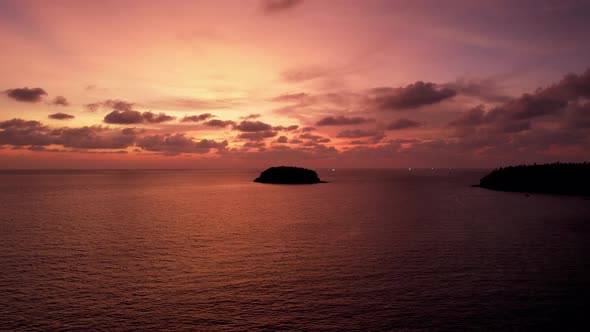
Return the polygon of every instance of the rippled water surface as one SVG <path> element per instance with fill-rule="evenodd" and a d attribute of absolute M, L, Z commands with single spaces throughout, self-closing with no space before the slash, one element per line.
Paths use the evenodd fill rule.
<path fill-rule="evenodd" d="M 106 330 L 112 331 L 143 330 L 191 331 L 200 330 L 378 330 L 583 329 L 588 327 L 587 317 L 590 288 L 590 201 L 584 198 L 497 192 L 468 187 L 486 173 L 481 171 L 417 170 L 340 170 L 319 172 L 328 184 L 294 186 L 253 184 L 258 171 L 0 171 L 0 329 L 19 331 Z"/>

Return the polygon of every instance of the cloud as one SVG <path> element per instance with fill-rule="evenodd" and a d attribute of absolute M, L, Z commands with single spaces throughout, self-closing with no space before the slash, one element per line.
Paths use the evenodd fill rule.
<path fill-rule="evenodd" d="M 103 122 L 111 124 L 128 124 L 151 123 L 160 123 L 170 121 L 176 118 L 175 117 L 167 115 L 164 113 L 160 113 L 156 114 L 151 112 L 141 112 L 133 110 L 125 110 L 121 111 L 115 110 L 108 114 L 104 117 Z"/>
<path fill-rule="evenodd" d="M 30 120 L 26 120 L 15 118 L 13 119 L 0 122 L 0 129 L 15 128 L 39 128 L 43 127 L 41 123 L 38 121 Z"/>
<path fill-rule="evenodd" d="M 305 139 L 309 141 L 307 142 L 318 143 L 327 143 L 331 141 L 329 138 L 318 135 L 314 135 L 308 132 L 300 135 L 295 138 L 300 139 Z"/>
<path fill-rule="evenodd" d="M 253 132 L 268 131 L 272 130 L 272 126 L 269 124 L 259 121 L 250 121 L 244 120 L 234 126 L 234 129 L 237 130 L 244 132 Z"/>
<path fill-rule="evenodd" d="M 574 100 L 582 98 L 590 99 L 590 69 L 587 69 L 582 75 L 568 74 L 559 82 L 541 91 L 539 94 L 548 95 L 567 100 Z"/>
<path fill-rule="evenodd" d="M 190 116 L 186 116 L 183 118 L 182 118 L 181 122 L 201 122 L 206 120 L 212 117 L 214 117 L 212 114 L 208 113 L 202 113 L 204 114 Z"/>
<path fill-rule="evenodd" d="M 334 147 L 330 147 L 320 144 L 305 146 L 301 145 L 294 148 L 290 146 L 282 144 L 274 144 L 268 148 L 260 147 L 255 151 L 244 149 L 234 149 L 224 152 L 224 157 L 245 160 L 243 159 L 256 160 L 274 160 L 278 163 L 286 163 L 301 162 L 301 160 L 315 160 L 325 158 L 330 158 L 337 157 L 338 152 Z"/>
<path fill-rule="evenodd" d="M 520 120 L 521 119 L 528 119 L 552 114 L 567 105 L 567 100 L 563 100 L 552 96 L 534 95 L 525 94 L 521 97 L 513 100 L 498 108 L 496 108 L 493 112 L 508 114 L 514 119 Z"/>
<path fill-rule="evenodd" d="M 346 161 L 358 166 L 373 159 L 383 159 L 392 164 L 490 166 L 507 160 L 534 162 L 560 157 L 567 152 L 571 158 L 586 159 L 590 156 L 590 70 L 579 75 L 571 74 L 551 85 L 506 101 L 466 108 L 461 114 L 450 110 L 424 110 L 414 118 L 397 117 L 390 123 L 382 122 L 390 113 L 375 113 L 378 96 L 396 96 L 396 88 L 384 88 L 357 93 L 343 92 L 306 96 L 305 103 L 293 103 L 293 110 L 307 116 L 298 118 L 304 125 L 317 119 L 318 129 L 326 129 L 329 133 L 319 135 L 312 126 L 300 128 L 296 125 L 274 125 L 260 121 L 256 117 L 235 121 L 225 121 L 203 115 L 186 116 L 200 124 L 161 126 L 144 131 L 128 128 L 122 129 L 97 126 L 74 128 L 58 128 L 45 126 L 41 122 L 15 119 L 0 122 L 0 144 L 3 148 L 51 152 L 63 152 L 72 151 L 104 153 L 124 153 L 127 148 L 135 148 L 167 155 L 186 153 L 205 153 L 213 150 L 227 158 L 264 158 L 276 156 L 286 160 L 331 158 L 330 162 Z M 115 117 L 118 124 L 156 123 L 174 118 L 163 113 L 141 112 L 133 110 L 134 104 L 119 100 L 108 100 L 100 103 L 99 108 L 117 108 L 104 117 Z M 235 137 L 231 149 L 225 141 L 201 140 L 179 133 L 161 134 L 165 128 L 178 131 L 202 129 L 206 127 L 231 128 Z M 421 119 L 429 121 L 428 130 L 406 130 L 405 137 L 389 140 L 382 130 L 398 130 L 422 126 Z M 374 120 L 367 117 L 374 117 L 380 121 L 380 126 L 367 129 Z M 337 113 L 348 108 L 367 113 Z M 452 106 L 472 105 L 473 99 L 463 104 L 464 98 Z M 322 127 L 347 125 L 360 127 Z M 334 144 L 330 144 L 333 137 L 339 137 Z M 433 90 L 440 91 L 442 86 L 434 86 Z"/>
<path fill-rule="evenodd" d="M 293 94 L 284 94 L 271 99 L 271 101 L 278 102 L 302 102 L 305 97 L 309 96 L 305 93 L 295 93 Z"/>
<path fill-rule="evenodd" d="M 382 141 L 382 139 L 386 137 L 387 136 L 383 133 L 379 132 L 372 136 L 371 135 L 369 139 L 359 140 L 355 140 L 348 142 L 348 144 L 355 145 L 367 145 L 376 144 Z"/>
<path fill-rule="evenodd" d="M 277 133 L 276 131 L 268 130 L 263 130 L 265 131 L 245 132 L 237 136 L 237 138 L 256 141 L 261 140 L 268 138 L 274 137 L 278 134 Z"/>
<path fill-rule="evenodd" d="M 336 136 L 339 138 L 356 138 L 369 137 L 374 136 L 378 134 L 378 132 L 374 130 L 367 130 L 358 129 L 354 130 L 345 130 L 341 132 Z"/>
<path fill-rule="evenodd" d="M 503 103 L 512 99 L 512 97 L 502 92 L 497 79 L 493 78 L 488 78 L 484 79 L 459 79 L 454 82 L 441 85 L 455 91 L 459 94 L 474 98 L 484 102 L 497 103 Z"/>
<path fill-rule="evenodd" d="M 258 114 L 249 114 L 249 115 L 241 117 L 239 118 L 245 120 L 250 120 L 259 118 L 262 115 Z"/>
<path fill-rule="evenodd" d="M 303 0 L 264 0 L 262 3 L 262 8 L 264 12 L 268 14 L 272 14 L 281 12 L 292 9 L 303 2 Z"/>
<path fill-rule="evenodd" d="M 496 121 L 501 119 L 524 120 L 543 117 L 553 117 L 563 115 L 568 104 L 590 99 L 590 68 L 581 75 L 569 74 L 557 83 L 546 88 L 540 89 L 531 94 L 525 94 L 493 109 L 485 115 L 491 121 Z"/>
<path fill-rule="evenodd" d="M 103 104 L 96 102 L 98 103 L 93 103 L 85 104 L 84 106 L 88 111 L 92 112 L 96 112 L 102 105 Z"/>
<path fill-rule="evenodd" d="M 219 142 L 207 139 L 198 140 L 194 140 L 194 138 L 186 136 L 184 133 L 178 133 L 174 134 L 145 136 L 137 140 L 136 145 L 146 151 L 161 152 L 167 155 L 176 155 L 182 153 L 195 153 L 202 154 L 207 153 L 212 149 L 222 150 L 226 148 L 229 142 L 225 141 Z"/>
<path fill-rule="evenodd" d="M 28 121 L 20 119 L 14 119 L 0 122 L 0 145 L 25 146 L 38 146 L 61 145 L 67 148 L 86 149 L 118 149 L 125 148 L 133 144 L 137 135 L 137 131 L 129 128 L 121 129 L 112 129 L 99 126 L 88 126 L 77 128 L 70 128 L 66 127 L 55 129 L 45 126 L 38 121 Z"/>
<path fill-rule="evenodd" d="M 94 112 L 101 108 L 108 108 L 114 111 L 133 111 L 134 103 L 116 99 L 110 99 L 84 105 L 89 111 Z"/>
<path fill-rule="evenodd" d="M 68 101 L 65 97 L 61 96 L 57 96 L 52 100 L 51 104 L 53 105 L 60 106 L 68 106 L 70 105 Z"/>
<path fill-rule="evenodd" d="M 516 133 L 524 131 L 531 129 L 531 123 L 527 121 L 520 121 L 518 122 L 506 122 L 502 123 L 502 122 L 498 123 L 495 127 L 492 127 L 491 129 L 498 132 L 509 133 Z"/>
<path fill-rule="evenodd" d="M 133 103 L 128 102 L 120 100 L 106 100 L 103 104 L 103 106 L 112 108 L 113 110 L 122 111 L 128 111 L 133 109 Z"/>
<path fill-rule="evenodd" d="M 569 74 L 557 83 L 545 88 L 541 88 L 531 94 L 526 94 L 486 111 L 483 105 L 477 106 L 463 113 L 456 119 L 450 122 L 448 126 L 460 129 L 459 134 L 470 128 L 483 127 L 487 130 L 496 132 L 513 133 L 525 131 L 534 127 L 532 122 L 546 122 L 553 123 L 568 122 L 568 124 L 561 124 L 571 128 L 575 127 L 572 123 L 572 118 L 576 118 L 574 114 L 581 102 L 590 98 L 590 69 L 581 75 Z"/>
<path fill-rule="evenodd" d="M 452 97 L 456 95 L 456 91 L 452 89 L 444 87 L 440 87 L 433 83 L 418 81 L 414 83 L 401 88 L 375 88 L 370 91 L 373 96 L 373 100 L 378 109 L 385 110 L 404 110 L 416 108 L 427 105 L 435 104 Z"/>
<path fill-rule="evenodd" d="M 356 146 L 341 153 L 340 155 L 341 159 L 346 160 L 366 160 L 370 161 L 382 159 L 383 160 L 389 159 L 390 160 L 394 158 L 400 159 L 400 144 L 393 142 L 388 142 L 387 144 L 375 146 Z"/>
<path fill-rule="evenodd" d="M 284 81 L 288 83 L 299 83 L 312 80 L 326 76 L 330 75 L 333 71 L 329 69 L 323 67 L 317 66 L 308 66 L 306 67 L 294 68 L 285 70 L 280 74 L 280 78 Z M 284 100 L 275 100 L 278 101 L 286 101 L 285 99 L 297 97 L 292 95 L 291 96 L 287 95 L 282 97 L 277 97 Z"/>
<path fill-rule="evenodd" d="M 298 125 L 291 125 L 286 127 L 284 126 L 277 126 L 273 127 L 273 130 L 278 131 L 282 131 L 286 132 L 293 131 L 297 130 L 299 127 Z"/>
<path fill-rule="evenodd" d="M 339 117 L 328 116 L 318 121 L 315 125 L 322 126 L 332 126 L 351 125 L 355 125 L 362 124 L 375 121 L 371 119 L 360 117 L 353 117 L 337 116 Z"/>
<path fill-rule="evenodd" d="M 564 125 L 565 128 L 578 129 L 590 129 L 590 103 L 588 102 L 583 105 L 577 104 L 572 104 L 569 108 L 566 117 Z"/>
<path fill-rule="evenodd" d="M 54 139 L 51 134 L 51 130 L 47 127 L 43 125 L 38 121 L 29 121 L 15 118 L 15 119 L 0 122 L 0 129 L 4 129 L 0 133 L 0 145 L 24 146 L 31 145 L 40 145 L 40 146 L 53 144 L 52 143 Z"/>
<path fill-rule="evenodd" d="M 413 128 L 420 127 L 422 124 L 419 122 L 404 118 L 401 118 L 397 120 L 390 123 L 387 127 L 388 130 L 400 130 L 409 128 Z"/>
<path fill-rule="evenodd" d="M 58 134 L 55 139 L 54 143 L 65 147 L 85 149 L 122 149 L 133 145 L 136 138 L 136 131 L 129 129 L 123 129 L 119 130 L 96 126 L 89 127 L 85 126 L 80 128 L 64 128 L 53 131 L 53 134 Z"/>
<path fill-rule="evenodd" d="M 108 114 L 104 117 L 103 122 L 111 124 L 134 124 L 143 123 L 144 119 L 140 111 L 128 110 L 121 111 L 115 110 Z"/>
<path fill-rule="evenodd" d="M 22 102 L 28 102 L 33 103 L 40 102 L 44 96 L 48 96 L 47 95 L 46 91 L 41 88 L 37 87 L 38 88 L 31 88 L 26 87 L 22 88 L 18 88 L 5 90 L 4 93 L 9 97 L 15 100 Z"/>
<path fill-rule="evenodd" d="M 32 145 L 26 149 L 30 151 L 41 152 L 67 152 L 67 150 L 61 149 L 49 149 L 43 146 Z"/>
<path fill-rule="evenodd" d="M 366 91 L 359 93 L 344 91 L 335 92 L 312 95 L 307 95 L 299 102 L 291 103 L 274 110 L 274 112 L 283 116 L 291 117 L 305 123 L 309 122 L 314 115 L 318 117 L 331 115 L 332 114 L 336 115 L 343 114 L 342 109 L 353 109 L 363 111 L 372 111 L 376 107 L 372 104 L 369 104 L 370 100 Z"/>
<path fill-rule="evenodd" d="M 203 110 L 222 109 L 231 108 L 240 105 L 241 101 L 234 99 L 214 99 L 210 100 L 190 98 L 172 98 L 152 101 L 140 105 L 147 108 L 166 109 L 178 109 Z"/>
<path fill-rule="evenodd" d="M 223 128 L 229 126 L 234 126 L 236 123 L 234 121 L 228 120 L 226 121 L 217 119 L 213 119 L 203 123 L 203 125 L 211 127 L 216 127 Z"/>
<path fill-rule="evenodd" d="M 479 105 L 465 112 L 457 119 L 452 121 L 449 125 L 454 127 L 473 126 L 477 126 L 486 123 L 488 120 L 485 115 L 485 109 L 483 105 Z"/>
<path fill-rule="evenodd" d="M 445 139 L 436 152 L 426 149 L 423 144 L 415 145 L 406 152 L 413 154 L 427 152 L 437 156 L 443 153 L 467 156 L 474 156 L 499 159 L 523 160 L 546 160 L 547 156 L 559 156 L 569 151 L 578 151 L 569 158 L 587 158 L 590 147 L 590 83 L 590 70 L 581 75 L 569 74 L 557 83 L 511 100 L 486 111 L 485 107 L 480 105 L 466 111 L 449 123 L 449 127 L 454 129 L 449 138 Z"/>
<path fill-rule="evenodd" d="M 160 113 L 156 114 L 151 112 L 144 112 L 143 111 L 142 116 L 144 118 L 145 122 L 152 123 L 159 123 L 171 121 L 175 119 L 175 117 L 174 116 L 170 116 L 164 113 Z"/>
<path fill-rule="evenodd" d="M 75 118 L 75 116 L 69 114 L 58 112 L 59 113 L 50 114 L 48 117 L 52 119 L 61 120 L 67 120 Z"/>
<path fill-rule="evenodd" d="M 242 145 L 242 146 L 246 148 L 263 148 L 267 145 L 263 142 L 247 142 Z"/>

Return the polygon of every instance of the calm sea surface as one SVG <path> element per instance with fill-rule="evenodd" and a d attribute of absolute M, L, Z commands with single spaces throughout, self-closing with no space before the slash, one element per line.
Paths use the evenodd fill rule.
<path fill-rule="evenodd" d="M 527 329 L 588 330 L 590 302 L 590 201 L 583 198 L 498 192 L 472 187 L 486 171 L 409 170 L 318 170 L 322 178 L 332 183 L 296 186 L 252 184 L 259 171 L 0 171 L 0 330 L 20 331 L 143 330 L 189 331 L 228 330 L 522 330 Z"/>

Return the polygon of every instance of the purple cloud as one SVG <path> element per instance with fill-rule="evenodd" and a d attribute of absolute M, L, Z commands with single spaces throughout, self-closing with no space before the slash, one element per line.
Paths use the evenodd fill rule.
<path fill-rule="evenodd" d="M 401 118 L 395 121 L 394 121 L 387 126 L 388 131 L 389 130 L 400 130 L 404 129 L 420 127 L 422 124 L 419 122 L 404 118 Z"/>
<path fill-rule="evenodd" d="M 338 117 L 329 116 L 327 117 L 323 118 L 316 123 L 316 125 L 321 126 L 331 126 L 354 125 L 363 124 L 365 123 L 372 122 L 375 120 L 361 117 L 353 117 L 337 116 Z"/>
<path fill-rule="evenodd" d="M 75 118 L 75 116 L 69 114 L 58 112 L 59 113 L 50 114 L 48 117 L 52 119 L 61 120 L 67 120 Z"/>
<path fill-rule="evenodd" d="M 37 87 L 38 88 L 31 88 L 26 87 L 22 88 L 18 88 L 5 90 L 4 93 L 9 97 L 17 101 L 24 102 L 36 103 L 41 101 L 43 97 L 47 95 L 46 91 L 41 88 Z"/>

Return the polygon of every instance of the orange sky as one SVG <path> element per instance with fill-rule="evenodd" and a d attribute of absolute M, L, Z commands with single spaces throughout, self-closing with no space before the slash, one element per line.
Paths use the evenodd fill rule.
<path fill-rule="evenodd" d="M 293 164 L 311 167 L 491 167 L 505 164 L 556 161 L 590 160 L 590 68 L 588 39 L 590 6 L 581 1 L 366 1 L 254 0 L 236 1 L 38 1 L 4 1 L 0 2 L 0 168 L 137 168 L 262 167 L 278 164 Z"/>

